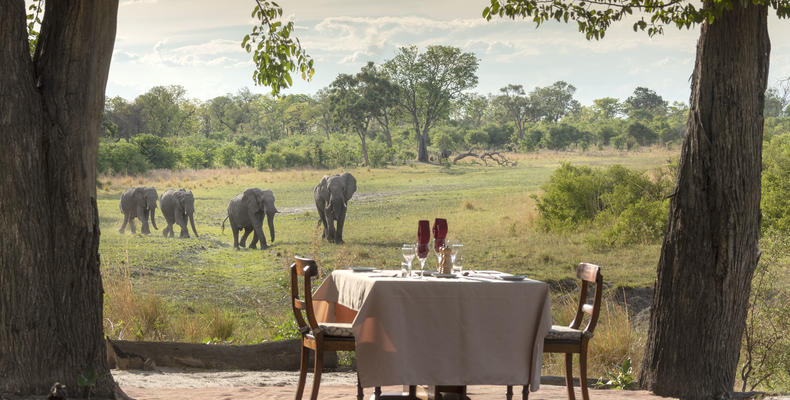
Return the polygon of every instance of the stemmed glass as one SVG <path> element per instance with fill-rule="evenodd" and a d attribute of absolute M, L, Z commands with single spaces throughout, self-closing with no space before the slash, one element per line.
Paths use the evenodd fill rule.
<path fill-rule="evenodd" d="M 412 244 L 404 244 L 402 247 L 402 256 L 405 261 L 404 268 L 401 269 L 401 276 L 406 277 L 410 275 L 411 269 L 411 264 L 413 260 L 416 256 L 416 247 Z"/>
<path fill-rule="evenodd" d="M 461 253 L 463 248 L 463 244 L 459 243 L 453 243 L 451 246 L 451 253 L 452 273 L 462 273 L 462 257 Z"/>
<path fill-rule="evenodd" d="M 427 259 L 429 252 L 428 244 L 421 244 L 417 243 L 417 257 L 419 261 L 420 265 L 420 277 L 422 277 L 425 263 Z"/>

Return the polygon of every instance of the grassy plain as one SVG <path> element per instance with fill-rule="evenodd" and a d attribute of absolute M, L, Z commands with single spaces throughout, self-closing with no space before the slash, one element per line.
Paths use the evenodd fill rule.
<path fill-rule="evenodd" d="M 332 245 L 320 240 L 312 189 L 323 175 L 339 172 L 332 170 L 297 170 L 262 172 L 250 169 L 187 171 L 156 171 L 140 177 L 103 176 L 99 178 L 98 203 L 102 235 L 100 248 L 106 292 L 105 329 L 111 338 L 204 341 L 209 338 L 248 343 L 282 337 L 292 319 L 287 294 L 286 268 L 294 254 L 316 257 L 325 273 L 351 264 L 399 269 L 401 244 L 415 240 L 417 219 L 448 218 L 449 238 L 464 242 L 464 268 L 493 269 L 525 274 L 552 283 L 557 290 L 570 284 L 577 262 L 584 261 L 600 264 L 610 292 L 620 287 L 649 287 L 653 283 L 659 250 L 658 244 L 605 251 L 591 249 L 584 241 L 596 232 L 557 234 L 542 232 L 535 227 L 536 212 L 531 195 L 540 193 L 540 188 L 562 161 L 595 166 L 618 164 L 645 170 L 664 165 L 675 153 L 657 149 L 641 152 L 542 153 L 510 156 L 519 160 L 516 168 L 463 164 L 447 167 L 419 164 L 378 169 L 350 169 L 358 183 L 357 193 L 350 203 L 344 236 L 346 245 Z M 119 195 L 130 186 L 155 186 L 160 194 L 168 188 L 190 188 L 196 196 L 196 224 L 200 238 L 178 239 L 161 237 L 165 222 L 157 209 L 158 230 L 147 236 L 118 233 L 123 218 L 119 210 Z M 229 228 L 222 232 L 221 225 L 229 199 L 251 186 L 273 190 L 280 213 L 275 219 L 276 241 L 266 250 L 233 250 Z M 427 268 L 435 267 L 435 259 L 430 258 Z"/>

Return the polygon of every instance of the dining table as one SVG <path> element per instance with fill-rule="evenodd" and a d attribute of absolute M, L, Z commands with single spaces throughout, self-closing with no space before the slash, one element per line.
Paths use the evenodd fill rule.
<path fill-rule="evenodd" d="M 552 324 L 549 286 L 544 282 L 494 271 L 468 271 L 456 275 L 418 276 L 414 273 L 403 278 L 398 270 L 374 270 L 362 268 L 332 270 L 313 295 L 317 319 L 326 322 L 351 322 L 355 340 L 356 362 L 360 384 L 364 387 L 399 385 L 529 385 L 531 392 L 539 389 L 544 339 Z"/>

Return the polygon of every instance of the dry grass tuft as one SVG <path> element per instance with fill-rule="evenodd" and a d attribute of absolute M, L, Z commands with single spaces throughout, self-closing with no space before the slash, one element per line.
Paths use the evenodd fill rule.
<path fill-rule="evenodd" d="M 613 365 L 619 365 L 627 357 L 631 357 L 634 376 L 638 376 L 645 345 L 645 333 L 638 331 L 632 326 L 628 311 L 628 305 L 619 303 L 607 296 L 602 302 L 602 306 L 594 337 L 589 341 L 588 356 L 588 378 L 597 378 L 603 376 L 604 372 L 612 369 Z M 553 304 L 553 316 L 555 324 L 567 326 L 574 318 L 578 300 L 578 293 L 574 292 L 560 296 Z M 544 374 L 564 376 L 564 357 L 560 354 L 544 354 Z M 578 377 L 578 355 L 574 361 L 574 374 Z M 586 318 L 581 328 L 587 324 Z"/>
<path fill-rule="evenodd" d="M 461 209 L 464 210 L 474 210 L 476 209 L 474 205 L 471 201 L 465 199 L 461 205 Z"/>

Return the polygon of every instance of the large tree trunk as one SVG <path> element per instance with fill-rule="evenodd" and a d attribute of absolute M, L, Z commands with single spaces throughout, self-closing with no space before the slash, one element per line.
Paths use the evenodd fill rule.
<path fill-rule="evenodd" d="M 761 148 L 763 136 L 763 107 L 768 71 L 770 46 L 767 28 L 767 8 L 749 3 L 745 8 L 736 5 L 713 23 L 702 25 L 693 77 L 688 132 L 681 154 L 676 191 L 671 201 L 669 223 L 658 266 L 647 345 L 640 378 L 643 386 L 660 395 L 692 399 L 729 398 L 733 388 L 753 273 L 759 257 Z"/>
<path fill-rule="evenodd" d="M 418 154 L 417 161 L 422 162 L 428 162 L 429 160 L 427 149 L 428 139 L 428 128 L 426 127 L 423 133 L 418 128 L 417 133 Z"/>
<path fill-rule="evenodd" d="M 0 392 L 24 395 L 45 394 L 55 381 L 67 385 L 69 397 L 88 396 L 87 388 L 77 385 L 77 376 L 95 371 L 101 375 L 93 389 L 94 396 L 111 396 L 116 386 L 108 372 L 102 325 L 102 288 L 99 257 L 99 222 L 96 204 L 96 154 L 104 104 L 104 93 L 116 31 L 117 1 L 48 1 L 35 57 L 31 61 L 26 36 L 25 3 L 21 0 L 3 2 L 0 12 L 0 143 L 3 150 L 0 154 L 0 297 Z"/>

